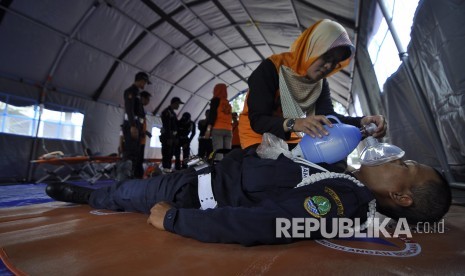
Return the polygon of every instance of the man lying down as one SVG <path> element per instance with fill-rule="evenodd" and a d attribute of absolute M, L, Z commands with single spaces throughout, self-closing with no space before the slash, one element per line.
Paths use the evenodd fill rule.
<path fill-rule="evenodd" d="M 239 243 L 244 245 L 275 244 L 289 243 L 304 239 L 318 239 L 340 229 L 338 221 L 353 221 L 353 229 L 363 230 L 377 211 L 396 220 L 406 220 L 411 223 L 439 221 L 447 212 L 451 203 L 451 192 L 447 182 L 434 168 L 411 161 L 395 160 L 376 166 L 361 166 L 359 170 L 344 174 L 331 172 L 317 165 L 301 159 L 288 158 L 282 154 L 275 159 L 264 159 L 259 157 L 255 149 L 232 151 L 220 162 L 213 167 L 205 165 L 171 174 L 162 175 L 147 179 L 133 179 L 119 182 L 109 187 L 94 190 L 65 183 L 48 184 L 46 193 L 55 200 L 89 205 L 94 208 L 149 214 L 148 223 L 158 229 L 168 231 L 205 242 L 218 243 Z"/>

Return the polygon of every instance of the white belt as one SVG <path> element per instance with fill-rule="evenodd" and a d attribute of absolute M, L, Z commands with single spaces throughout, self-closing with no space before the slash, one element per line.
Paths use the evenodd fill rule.
<path fill-rule="evenodd" d="M 198 195 L 201 206 L 200 209 L 203 210 L 209 209 L 213 209 L 217 207 L 217 203 L 214 197 L 212 189 L 211 180 L 211 173 L 209 172 L 210 173 L 202 174 L 198 175 Z M 204 164 L 205 166 L 199 165 L 201 166 L 195 167 L 197 171 L 206 167 L 208 165 Z"/>

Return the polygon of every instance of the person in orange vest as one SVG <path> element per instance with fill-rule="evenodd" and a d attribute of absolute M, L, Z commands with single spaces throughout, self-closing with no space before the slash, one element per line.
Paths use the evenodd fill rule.
<path fill-rule="evenodd" d="M 212 139 L 213 150 L 214 152 L 220 149 L 224 149 L 228 150 L 231 149 L 232 133 L 232 108 L 227 98 L 227 89 L 226 84 L 222 83 L 215 85 L 212 97 L 210 104 L 210 112 L 208 120 L 207 130 L 205 134 L 205 138 L 209 139 L 210 135 Z M 214 160 L 222 160 L 222 154 L 217 154 Z"/>
<path fill-rule="evenodd" d="M 329 134 L 322 125 L 332 126 L 331 122 L 324 115 L 333 115 L 339 118 L 341 122 L 359 127 L 373 122 L 378 126 L 373 136 L 377 138 L 385 136 L 387 125 L 383 116 L 379 115 L 360 117 L 347 117 L 336 113 L 332 104 L 328 82 L 326 78 L 341 70 L 347 66 L 354 55 L 355 49 L 345 29 L 338 23 L 330 20 L 324 19 L 311 26 L 298 37 L 292 45 L 289 52 L 285 52 L 273 55 L 263 61 L 252 73 L 248 80 L 248 90 L 244 107 L 239 120 L 240 141 L 243 149 L 260 144 L 264 133 L 268 132 L 286 141 L 291 149 L 300 141 L 300 137 L 304 133 L 313 137 L 322 137 Z"/>
<path fill-rule="evenodd" d="M 241 148 L 239 133 L 239 129 L 238 127 L 239 123 L 238 118 L 238 114 L 237 112 L 233 112 L 232 115 L 232 149 Z"/>

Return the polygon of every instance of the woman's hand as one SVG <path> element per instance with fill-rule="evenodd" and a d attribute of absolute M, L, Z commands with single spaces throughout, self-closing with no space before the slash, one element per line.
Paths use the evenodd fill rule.
<path fill-rule="evenodd" d="M 372 136 L 375 138 L 381 138 L 385 136 L 386 135 L 387 127 L 387 123 L 384 116 L 380 115 L 374 115 L 372 116 L 368 116 L 364 117 L 361 121 L 361 126 L 365 126 L 371 123 L 374 123 L 377 127 L 375 131 Z"/>
<path fill-rule="evenodd" d="M 165 216 L 168 210 L 172 208 L 172 207 L 169 203 L 165 202 L 160 202 L 156 204 L 151 208 L 151 213 L 147 221 L 148 224 L 150 224 L 156 228 L 160 230 L 165 230 L 163 224 Z"/>
<path fill-rule="evenodd" d="M 326 116 L 322 115 L 312 115 L 305 118 L 300 118 L 296 119 L 294 127 L 294 132 L 303 132 L 308 135 L 314 138 L 317 137 L 321 138 L 324 135 L 329 135 L 329 132 L 325 129 L 323 125 L 327 125 L 332 128 L 332 123 Z"/>

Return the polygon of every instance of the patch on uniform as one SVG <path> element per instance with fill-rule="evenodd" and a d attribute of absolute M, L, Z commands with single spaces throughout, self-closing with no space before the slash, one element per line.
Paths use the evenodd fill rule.
<path fill-rule="evenodd" d="M 310 171 L 308 167 L 301 166 L 302 172 L 302 179 L 303 179 L 310 176 Z"/>
<path fill-rule="evenodd" d="M 339 197 L 334 190 L 331 189 L 327 187 L 325 187 L 324 191 L 330 195 L 331 197 L 335 202 L 337 206 L 337 215 L 339 216 L 343 216 L 344 214 L 344 207 L 342 203 L 342 202 Z"/>
<path fill-rule="evenodd" d="M 132 94 L 129 94 L 128 97 L 128 99 L 132 99 Z"/>
<path fill-rule="evenodd" d="M 314 196 L 312 197 L 307 197 L 304 202 L 304 207 L 307 211 L 309 213 L 313 216 L 317 218 L 320 218 L 327 214 L 331 209 L 331 204 L 329 200 L 326 197 L 322 196 Z"/>

